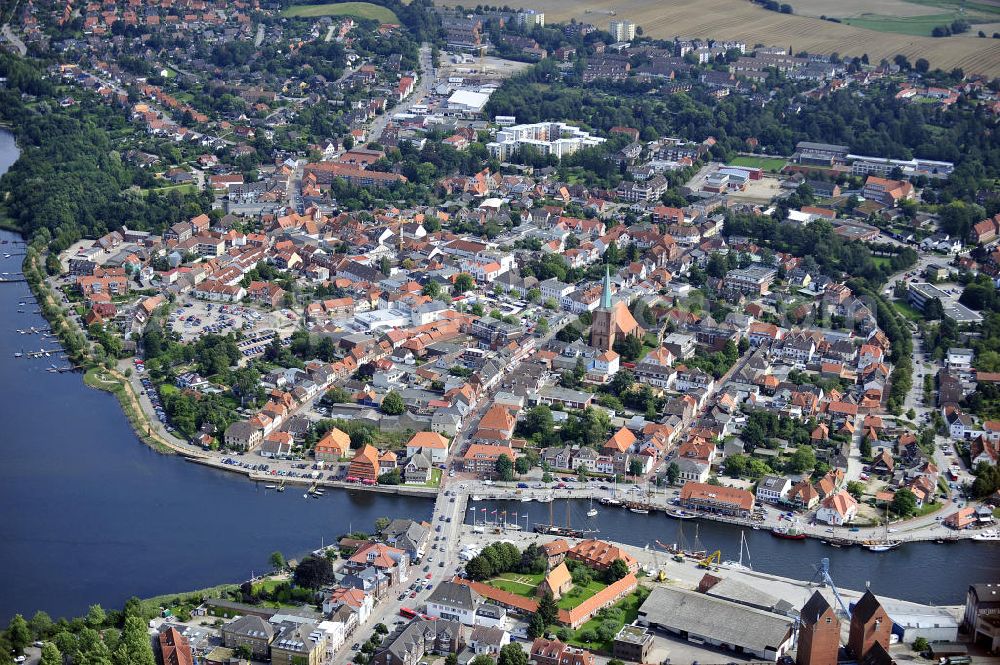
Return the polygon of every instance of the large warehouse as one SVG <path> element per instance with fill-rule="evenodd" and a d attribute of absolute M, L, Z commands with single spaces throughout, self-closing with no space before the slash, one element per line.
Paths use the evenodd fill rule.
<path fill-rule="evenodd" d="M 696 644 L 705 644 L 772 661 L 776 660 L 791 648 L 793 640 L 793 621 L 788 618 L 696 592 L 657 586 L 639 609 L 637 624 L 672 634 Z"/>

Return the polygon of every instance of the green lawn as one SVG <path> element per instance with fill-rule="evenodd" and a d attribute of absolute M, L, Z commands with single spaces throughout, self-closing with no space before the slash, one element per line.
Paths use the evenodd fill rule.
<path fill-rule="evenodd" d="M 197 188 L 195 184 L 191 183 L 181 183 L 179 184 L 174 184 L 161 187 L 153 188 L 142 190 L 144 194 L 151 192 L 156 192 L 162 194 L 171 191 L 177 191 L 182 194 L 193 193 L 197 193 Z"/>
<path fill-rule="evenodd" d="M 375 20 L 381 23 L 401 23 L 394 12 L 387 8 L 366 2 L 344 2 L 340 3 L 313 5 L 294 5 L 283 10 L 282 15 L 289 17 L 349 16 L 361 19 Z"/>
<path fill-rule="evenodd" d="M 536 588 L 544 578 L 544 574 L 533 574 L 505 573 L 488 581 L 487 584 L 496 588 L 528 598 L 534 598 L 536 595 Z"/>
<path fill-rule="evenodd" d="M 559 608 L 568 610 L 574 608 L 606 587 L 606 584 L 593 580 L 585 586 L 574 586 L 556 603 Z"/>
<path fill-rule="evenodd" d="M 614 634 L 623 626 L 634 622 L 638 615 L 638 610 L 642 603 L 648 595 L 648 589 L 641 587 L 607 610 L 603 610 L 575 631 L 568 640 L 569 645 L 585 648 L 592 651 L 611 653 L 612 639 L 606 642 L 598 641 L 585 641 L 581 639 L 581 635 L 588 632 L 595 633 L 605 620 L 610 620 L 615 623 Z M 557 632 L 560 626 L 552 626 L 552 632 Z"/>
<path fill-rule="evenodd" d="M 915 322 L 919 322 L 923 320 L 923 315 L 904 300 L 894 299 L 893 304 L 902 316 Z"/>
<path fill-rule="evenodd" d="M 846 24 L 876 31 L 917 36 L 931 36 L 933 29 L 939 26 L 947 26 L 957 19 L 964 19 L 973 25 L 974 32 L 976 23 L 988 22 L 997 19 L 983 14 L 973 13 L 962 14 L 955 11 L 946 13 L 903 17 L 897 16 L 874 14 L 864 14 L 855 18 L 845 18 L 841 21 Z"/>
<path fill-rule="evenodd" d="M 731 166 L 740 166 L 758 168 L 771 172 L 779 172 L 785 165 L 788 161 L 784 158 L 739 156 L 729 161 Z"/>

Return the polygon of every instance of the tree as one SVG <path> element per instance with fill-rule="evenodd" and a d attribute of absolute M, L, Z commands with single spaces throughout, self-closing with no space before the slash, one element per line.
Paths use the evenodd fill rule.
<path fill-rule="evenodd" d="M 521 455 L 515 462 L 515 470 L 517 474 L 524 474 L 529 472 L 531 467 L 531 462 L 527 456 Z"/>
<path fill-rule="evenodd" d="M 623 578 L 629 574 L 628 566 L 624 560 L 620 559 L 616 559 L 607 570 L 606 575 L 606 580 L 609 585 Z"/>
<path fill-rule="evenodd" d="M 352 401 L 350 393 L 343 388 L 336 385 L 325 393 L 322 401 L 331 404 L 348 403 Z"/>
<path fill-rule="evenodd" d="M 375 520 L 375 528 L 377 533 L 381 533 L 385 531 L 391 523 L 390 518 L 386 517 L 380 517 Z"/>
<path fill-rule="evenodd" d="M 527 632 L 528 637 L 532 639 L 543 636 L 546 632 L 547 626 L 541 615 L 536 612 L 530 616 Z"/>
<path fill-rule="evenodd" d="M 848 481 L 846 488 L 848 492 L 851 496 L 857 500 L 861 499 L 864 489 L 864 484 L 858 481 Z"/>
<path fill-rule="evenodd" d="M 122 631 L 119 643 L 112 655 L 112 665 L 152 665 L 156 663 L 147 629 L 146 623 L 140 617 L 130 616 L 126 618 L 124 627 Z"/>
<path fill-rule="evenodd" d="M 816 462 L 816 457 L 814 449 L 810 446 L 798 446 L 794 453 L 790 456 L 788 466 L 789 470 L 799 473 L 815 467 Z"/>
<path fill-rule="evenodd" d="M 676 483 L 679 477 L 680 470 L 678 464 L 675 462 L 671 462 L 667 468 L 666 474 L 668 482 L 672 485 Z"/>
<path fill-rule="evenodd" d="M 493 576 L 493 570 L 491 565 L 485 557 L 481 556 L 474 556 L 466 565 L 466 573 L 470 579 L 477 581 L 482 581 L 488 579 Z"/>
<path fill-rule="evenodd" d="M 441 289 L 440 284 L 436 281 L 430 280 L 423 286 L 422 293 L 427 296 L 433 299 L 437 299 L 441 293 Z"/>
<path fill-rule="evenodd" d="M 62 655 L 56 645 L 51 642 L 45 642 L 42 648 L 40 661 L 41 665 L 63 665 L 62 660 Z"/>
<path fill-rule="evenodd" d="M 238 658 L 246 660 L 250 660 L 253 656 L 253 652 L 249 645 L 243 644 L 237 646 L 234 653 Z"/>
<path fill-rule="evenodd" d="M 28 625 L 23 616 L 19 614 L 15 614 L 8 624 L 6 635 L 12 649 L 19 654 L 27 647 L 31 640 L 31 634 Z"/>
<path fill-rule="evenodd" d="M 916 512 L 917 508 L 917 501 L 915 496 L 911 490 L 904 488 L 895 492 L 895 494 L 889 507 L 892 512 L 897 515 L 903 517 L 909 516 Z"/>
<path fill-rule="evenodd" d="M 312 555 L 308 555 L 296 567 L 293 574 L 293 581 L 297 586 L 309 589 L 317 589 L 323 585 L 329 583 L 334 579 L 332 563 L 328 559 Z"/>
<path fill-rule="evenodd" d="M 383 623 L 378 623 L 374 628 L 375 632 L 381 635 L 386 635 L 389 631 L 387 626 Z"/>
<path fill-rule="evenodd" d="M 401 415 L 405 410 L 405 405 L 401 396 L 395 390 L 390 390 L 384 397 L 380 407 L 383 414 L 390 415 Z"/>
<path fill-rule="evenodd" d="M 558 613 L 558 608 L 551 592 L 546 590 L 538 603 L 536 612 L 542 619 L 546 626 L 555 623 Z"/>
<path fill-rule="evenodd" d="M 528 661 L 527 655 L 518 643 L 512 642 L 501 648 L 497 661 L 497 665 L 527 665 Z"/>
<path fill-rule="evenodd" d="M 864 436 L 862 440 L 859 448 L 862 459 L 870 459 L 872 455 L 872 445 L 870 440 L 868 436 Z"/>
<path fill-rule="evenodd" d="M 633 476 L 639 476 L 643 474 L 644 466 L 641 460 L 633 457 L 629 463 L 629 474 Z"/>
<path fill-rule="evenodd" d="M 275 571 L 279 571 L 283 570 L 287 566 L 286 561 L 283 555 L 280 551 L 276 551 L 271 554 L 270 558 L 270 562 L 272 566 Z"/>
<path fill-rule="evenodd" d="M 501 454 L 497 460 L 496 465 L 496 472 L 499 479 L 503 481 L 508 481 L 513 480 L 514 474 L 514 463 L 512 459 L 505 454 Z"/>
<path fill-rule="evenodd" d="M 481 654 L 474 657 L 471 662 L 471 665 L 497 665 L 493 658 L 487 654 Z"/>
<path fill-rule="evenodd" d="M 913 650 L 916 652 L 921 653 L 925 652 L 929 650 L 929 643 L 927 639 L 923 637 L 919 637 L 914 640 L 913 646 Z"/>
<path fill-rule="evenodd" d="M 43 639 L 49 636 L 53 628 L 53 622 L 51 618 L 45 611 L 38 610 L 28 622 L 29 627 L 33 636 L 37 639 Z"/>
<path fill-rule="evenodd" d="M 94 604 L 89 607 L 85 622 L 92 628 L 98 628 L 104 625 L 107 619 L 106 613 L 100 604 Z"/>
<path fill-rule="evenodd" d="M 471 275 L 465 273 L 461 273 L 455 278 L 454 287 L 455 292 L 459 294 L 475 289 L 475 282 Z"/>
<path fill-rule="evenodd" d="M 922 58 L 918 58 L 914 64 L 915 69 L 920 73 L 926 73 L 929 69 L 929 63 L 926 59 Z"/>

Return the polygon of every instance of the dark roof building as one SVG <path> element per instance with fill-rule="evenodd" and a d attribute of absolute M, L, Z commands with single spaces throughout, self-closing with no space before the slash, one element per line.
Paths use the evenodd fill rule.
<path fill-rule="evenodd" d="M 849 653 L 862 662 L 876 643 L 880 644 L 884 649 L 888 649 L 892 627 L 892 623 L 879 601 L 869 589 L 865 593 L 852 610 L 848 644 Z"/>

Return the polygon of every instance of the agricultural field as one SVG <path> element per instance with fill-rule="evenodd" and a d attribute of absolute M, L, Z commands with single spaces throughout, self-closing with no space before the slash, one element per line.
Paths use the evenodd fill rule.
<path fill-rule="evenodd" d="M 381 23 L 399 23 L 398 17 L 390 9 L 367 2 L 343 2 L 338 3 L 311 5 L 295 5 L 287 8 L 282 12 L 282 16 L 295 17 L 347 16 L 370 20 L 375 20 Z"/>
<path fill-rule="evenodd" d="M 535 8 L 546 12 L 548 22 L 568 21 L 572 18 L 606 28 L 612 17 L 633 20 L 650 36 L 668 39 L 678 36 L 744 40 L 748 43 L 789 46 L 794 50 L 857 56 L 867 53 L 873 62 L 903 54 L 912 61 L 924 57 L 935 67 L 946 69 L 961 67 L 968 73 L 980 73 L 990 76 L 1000 76 L 1000 40 L 961 37 L 935 38 L 876 31 L 863 27 L 818 19 L 820 13 L 830 15 L 832 5 L 824 0 L 789 0 L 797 14 L 789 15 L 769 11 L 747 0 L 514 0 L 510 5 Z M 954 0 L 918 0 L 917 4 L 899 0 L 848 0 L 845 5 L 833 5 L 838 13 L 846 13 L 847 8 L 886 15 L 904 15 L 901 8 L 913 7 L 912 15 L 945 13 L 954 7 Z M 967 12 L 983 12 L 979 6 L 1000 8 L 980 2 L 965 6 Z M 445 5 L 464 4 L 459 0 L 442 0 Z M 973 24 L 973 34 L 980 28 Z"/>
<path fill-rule="evenodd" d="M 731 166 L 740 166 L 754 168 L 759 168 L 765 171 L 772 172 L 778 172 L 786 165 L 787 160 L 782 158 L 747 156 L 739 156 L 729 161 Z"/>

